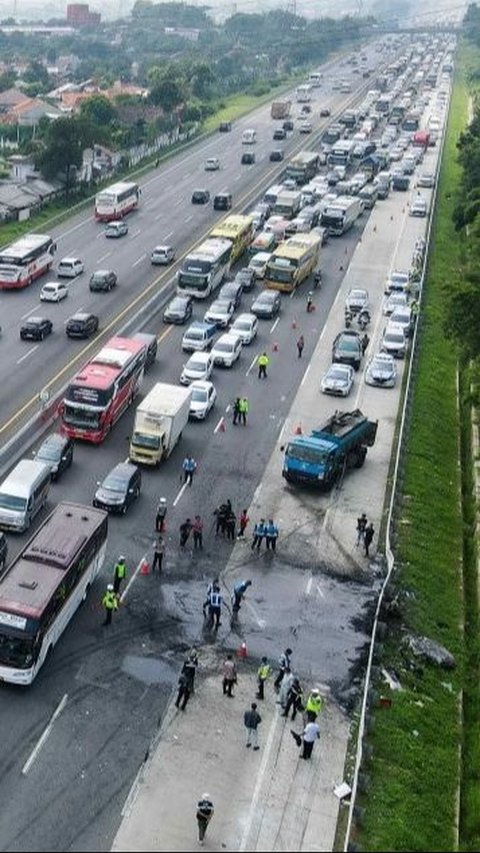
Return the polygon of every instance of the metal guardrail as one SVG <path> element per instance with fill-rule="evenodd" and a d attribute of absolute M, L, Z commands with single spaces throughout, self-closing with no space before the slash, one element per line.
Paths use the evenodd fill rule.
<path fill-rule="evenodd" d="M 352 829 L 354 824 L 356 802 L 360 772 L 363 758 L 366 723 L 369 701 L 373 663 L 379 618 L 385 594 L 395 568 L 395 557 L 392 544 L 395 528 L 395 516 L 401 480 L 400 470 L 406 450 L 407 432 L 411 415 L 411 406 L 414 387 L 412 378 L 417 365 L 419 353 L 417 344 L 422 314 L 420 310 L 414 330 L 406 384 L 397 443 L 391 493 L 388 512 L 386 532 L 386 548 L 387 572 L 380 590 L 374 617 L 368 657 L 358 730 L 355 764 L 351 786 L 350 805 L 343 849 L 345 853 L 350 849 Z M 440 147 L 440 153 L 437 164 L 435 184 L 426 235 L 425 251 L 419 285 L 419 304 L 421 310 L 423 301 L 425 276 L 428 260 L 430 241 L 438 188 L 438 177 L 440 173 L 448 125 L 453 78 L 452 78 Z"/>

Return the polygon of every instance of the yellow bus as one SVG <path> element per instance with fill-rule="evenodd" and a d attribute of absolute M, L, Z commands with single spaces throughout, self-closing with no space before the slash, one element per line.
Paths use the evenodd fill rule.
<path fill-rule="evenodd" d="M 232 245 L 230 259 L 231 265 L 239 258 L 250 244 L 254 236 L 253 219 L 251 216 L 236 214 L 227 217 L 212 229 L 209 236 L 213 238 L 220 238 L 229 240 Z"/>
<path fill-rule="evenodd" d="M 311 233 L 299 233 L 283 242 L 274 252 L 267 266 L 264 281 L 265 287 L 291 293 L 297 286 L 313 272 L 317 266 L 321 247 L 321 236 Z"/>

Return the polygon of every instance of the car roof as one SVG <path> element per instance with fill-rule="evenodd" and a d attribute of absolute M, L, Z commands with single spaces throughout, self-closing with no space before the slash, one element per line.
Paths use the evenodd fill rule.
<path fill-rule="evenodd" d="M 38 449 L 37 454 L 44 448 L 54 446 L 62 447 L 67 443 L 69 439 L 65 436 L 60 433 L 56 432 L 46 437 Z"/>
<path fill-rule="evenodd" d="M 80 258 L 71 256 L 73 257 L 68 256 L 63 258 L 59 261 L 60 264 L 65 263 L 80 263 L 82 262 Z"/>
<path fill-rule="evenodd" d="M 114 466 L 107 474 L 104 479 L 114 474 L 118 476 L 119 475 L 126 478 L 130 478 L 135 471 L 137 470 L 137 466 L 131 463 L 127 462 L 121 462 Z"/>
<path fill-rule="evenodd" d="M 96 316 L 92 314 L 91 313 L 78 311 L 69 318 L 71 320 L 85 320 L 90 318 L 91 317 Z"/>
<path fill-rule="evenodd" d="M 196 380 L 190 383 L 190 388 L 194 389 L 196 388 L 200 390 L 210 390 L 210 388 L 214 387 L 212 382 L 207 380 Z"/>
<path fill-rule="evenodd" d="M 274 290 L 272 290 L 266 289 L 259 294 L 256 301 L 260 299 L 266 300 L 271 300 L 279 296 L 279 294 Z"/>
<path fill-rule="evenodd" d="M 246 312 L 239 315 L 235 318 L 235 323 L 239 320 L 252 322 L 252 323 L 257 321 L 257 318 L 252 314 L 248 312 Z"/>
<path fill-rule="evenodd" d="M 96 270 L 92 273 L 92 277 L 95 276 L 106 276 L 111 274 L 112 272 L 111 270 L 101 269 L 97 270 Z"/>
<path fill-rule="evenodd" d="M 36 316 L 28 318 L 25 322 L 28 324 L 28 323 L 37 324 L 45 322 L 48 318 L 37 316 Z"/>
<path fill-rule="evenodd" d="M 164 251 L 167 252 L 172 250 L 172 246 L 165 244 L 161 244 L 154 247 L 153 251 L 156 252 Z"/>
<path fill-rule="evenodd" d="M 204 360 L 206 363 L 211 357 L 211 356 L 209 352 L 196 351 L 191 354 L 189 358 L 189 362 L 191 360 Z"/>
<path fill-rule="evenodd" d="M 404 329 L 402 325 L 401 324 L 390 321 L 389 321 L 386 327 L 385 332 L 385 333 L 389 332 L 401 334 L 403 335 L 404 333 Z"/>
<path fill-rule="evenodd" d="M 222 334 L 214 344 L 213 349 L 220 343 L 226 343 L 224 342 L 232 343 L 240 340 L 239 335 L 231 332 L 227 332 Z"/>
<path fill-rule="evenodd" d="M 55 281 L 48 281 L 43 285 L 42 290 L 51 287 L 55 288 L 60 287 L 64 287 L 68 286 L 63 282 Z"/>

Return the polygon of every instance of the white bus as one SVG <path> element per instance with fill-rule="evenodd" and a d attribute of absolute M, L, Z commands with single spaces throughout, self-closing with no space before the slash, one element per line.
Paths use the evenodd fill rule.
<path fill-rule="evenodd" d="M 184 258 L 181 268 L 177 273 L 177 293 L 186 294 L 198 299 L 206 299 L 217 289 L 230 270 L 232 244 L 230 240 L 213 238 L 209 238 L 201 244 Z"/>
<path fill-rule="evenodd" d="M 311 93 L 312 88 L 311 83 L 306 83 L 308 84 L 303 84 L 299 85 L 296 89 L 296 101 L 299 103 L 306 103 L 311 100 L 312 92 Z"/>
<path fill-rule="evenodd" d="M 323 76 L 322 72 L 316 71 L 315 72 L 311 72 L 309 76 L 309 83 L 310 83 L 312 87 L 320 87 L 322 82 Z"/>
<path fill-rule="evenodd" d="M 51 268 L 56 247 L 54 240 L 50 236 L 39 234 L 27 234 L 0 251 L 0 289 L 18 289 L 29 285 L 32 281 L 46 272 Z"/>
<path fill-rule="evenodd" d="M 358 197 L 344 196 L 339 196 L 325 207 L 321 217 L 321 225 L 327 229 L 330 236 L 341 236 L 352 226 L 363 212 L 363 206 L 362 202 Z"/>
<path fill-rule="evenodd" d="M 140 193 L 140 189 L 137 183 L 131 182 L 119 182 L 98 193 L 95 198 L 95 218 L 99 221 L 110 221 L 120 219 L 128 213 L 138 207 Z"/>
<path fill-rule="evenodd" d="M 107 512 L 87 506 L 66 502 L 58 505 L 33 536 L 0 579 L 0 680 L 18 685 L 28 685 L 32 683 L 42 665 L 86 596 L 90 586 L 101 570 L 105 558 L 108 528 Z"/>
<path fill-rule="evenodd" d="M 353 140 L 344 139 L 340 139 L 333 144 L 327 158 L 327 164 L 330 166 L 334 166 L 338 165 L 347 167 L 352 163 L 354 149 L 357 143 Z"/>

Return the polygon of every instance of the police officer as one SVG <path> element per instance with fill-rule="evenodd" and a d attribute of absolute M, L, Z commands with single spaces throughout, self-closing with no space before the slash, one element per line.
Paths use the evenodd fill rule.
<path fill-rule="evenodd" d="M 240 419 L 243 425 L 246 425 L 247 419 L 247 415 L 249 411 L 249 403 L 247 397 L 242 397 L 239 401 L 239 411 Z"/>
<path fill-rule="evenodd" d="M 269 364 L 269 359 L 265 351 L 258 357 L 258 378 L 267 378 L 267 368 Z"/>
<path fill-rule="evenodd" d="M 291 648 L 287 648 L 279 657 L 278 663 L 279 665 L 279 671 L 275 679 L 274 684 L 274 688 L 278 691 L 287 669 L 290 670 L 292 650 Z"/>
<path fill-rule="evenodd" d="M 313 294 L 311 291 L 307 294 L 306 305 L 306 309 L 307 313 L 310 313 L 313 309 Z"/>
<path fill-rule="evenodd" d="M 215 587 L 219 588 L 219 578 L 214 578 L 211 583 L 207 586 L 206 599 L 203 605 L 203 614 L 205 619 L 207 614 L 207 609 L 210 604 L 210 598 L 213 591 Z"/>
<path fill-rule="evenodd" d="M 161 534 L 159 534 L 156 541 L 154 548 L 154 558 L 152 566 L 152 574 L 155 570 L 158 566 L 159 573 L 162 571 L 162 566 L 165 550 L 165 545 L 163 537 Z"/>
<path fill-rule="evenodd" d="M 104 595 L 102 600 L 102 604 L 105 610 L 105 620 L 103 625 L 107 626 L 111 624 L 113 612 L 118 609 L 118 598 L 116 593 L 115 593 L 113 584 L 108 584 L 107 589 Z"/>
<path fill-rule="evenodd" d="M 155 527 L 157 532 L 163 533 L 165 528 L 165 520 L 167 512 L 167 503 L 165 498 L 161 497 L 157 508 L 156 515 Z"/>
<path fill-rule="evenodd" d="M 276 549 L 276 543 L 278 536 L 278 528 L 271 518 L 266 526 L 265 524 L 265 529 L 266 547 L 268 551 L 271 548 L 274 552 Z"/>
<path fill-rule="evenodd" d="M 193 479 L 193 475 L 195 472 L 197 467 L 197 463 L 191 455 L 189 455 L 184 459 L 183 466 L 184 478 L 184 482 L 189 484 L 191 487 Z"/>
<path fill-rule="evenodd" d="M 251 545 L 251 549 L 259 551 L 261 547 L 262 541 L 265 536 L 266 532 L 266 528 L 265 519 L 262 518 L 259 522 L 255 524 L 253 534 L 253 540 Z"/>
<path fill-rule="evenodd" d="M 126 574 L 126 565 L 124 556 L 120 556 L 114 568 L 114 578 L 113 589 L 115 594 L 118 595 L 123 580 L 125 580 Z"/>
<path fill-rule="evenodd" d="M 240 420 L 240 410 L 241 398 L 237 397 L 234 402 L 233 405 L 233 425 L 236 425 Z"/>
<path fill-rule="evenodd" d="M 256 698 L 264 700 L 264 688 L 266 680 L 270 677 L 271 671 L 271 667 L 269 666 L 267 657 L 262 657 L 260 666 L 257 671 L 257 685 L 258 689 L 257 691 Z"/>
<path fill-rule="evenodd" d="M 244 596 L 248 588 L 248 587 L 252 585 L 252 580 L 245 580 L 243 581 L 239 581 L 234 584 L 232 595 L 232 608 L 234 613 L 239 611 Z"/>
<path fill-rule="evenodd" d="M 302 694 L 302 690 L 299 679 L 295 678 L 293 683 L 290 688 L 287 695 L 287 700 L 284 712 L 281 716 L 288 717 L 291 707 L 292 709 L 292 715 L 291 717 L 292 721 L 295 719 L 297 711 L 301 711 Z"/>
<path fill-rule="evenodd" d="M 305 710 L 307 717 L 308 721 L 314 722 L 321 711 L 323 702 L 318 687 L 311 690 L 309 695 L 305 706 Z"/>
<path fill-rule="evenodd" d="M 221 625 L 221 621 L 220 623 L 222 599 L 219 586 L 215 585 L 210 595 L 208 609 L 212 622 L 212 626 L 216 631 Z"/>

